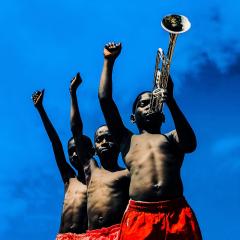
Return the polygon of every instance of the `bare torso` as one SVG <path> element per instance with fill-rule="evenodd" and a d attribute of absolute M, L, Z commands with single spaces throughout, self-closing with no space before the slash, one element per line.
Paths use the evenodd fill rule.
<path fill-rule="evenodd" d="M 180 174 L 180 170 L 184 156 L 177 148 L 173 141 L 161 134 L 153 134 L 145 133 L 138 135 L 133 135 L 131 138 L 130 146 L 129 150 L 125 156 L 125 162 L 129 169 L 131 174 L 131 179 L 129 192 L 130 196 L 133 200 L 144 201 L 157 201 L 175 198 L 183 195 L 183 188 Z"/>
<path fill-rule="evenodd" d="M 68 183 L 65 186 L 65 194 L 62 215 L 61 220 L 61 224 L 59 232 L 62 233 L 70 232 L 75 233 L 81 233 L 86 231 L 87 229 L 87 189 L 86 185 L 82 183 L 75 177 L 76 178 L 70 178 Z"/>
<path fill-rule="evenodd" d="M 91 179 L 88 188 L 88 209 L 89 229 L 98 229 L 103 227 L 107 227 L 112 225 L 120 223 L 124 212 L 128 203 L 129 197 L 129 174 L 128 170 L 123 170 L 112 172 L 105 170 L 106 169 L 96 167 L 91 174 Z"/>

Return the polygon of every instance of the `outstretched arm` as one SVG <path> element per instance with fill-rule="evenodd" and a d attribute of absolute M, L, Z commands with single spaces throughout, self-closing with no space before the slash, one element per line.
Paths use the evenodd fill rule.
<path fill-rule="evenodd" d="M 121 44 L 110 43 L 105 45 L 104 50 L 104 61 L 102 73 L 100 83 L 98 95 L 102 111 L 109 129 L 116 143 L 119 144 L 121 149 L 123 149 L 126 138 L 130 137 L 131 133 L 124 125 L 116 105 L 112 97 L 112 74 L 114 63 L 121 51 Z"/>
<path fill-rule="evenodd" d="M 76 93 L 77 89 L 82 82 L 82 81 L 81 77 L 79 73 L 77 73 L 76 77 L 73 78 L 70 85 L 71 104 L 70 121 L 71 129 L 76 146 L 76 147 L 78 158 L 84 169 L 85 177 L 87 184 L 89 183 L 91 175 L 91 171 L 90 162 L 94 150 L 92 146 L 91 140 L 87 137 L 83 135 L 83 125 L 78 106 L 77 95 Z"/>
<path fill-rule="evenodd" d="M 80 73 L 77 73 L 76 77 L 73 78 L 70 84 L 70 88 L 71 104 L 70 119 L 71 130 L 73 134 L 74 139 L 82 136 L 83 127 L 82 120 L 80 116 L 80 114 L 78 106 L 77 97 L 76 93 L 77 89 L 82 82 L 82 80 L 80 76 Z"/>
<path fill-rule="evenodd" d="M 74 177 L 75 177 L 75 173 L 73 169 L 71 167 L 66 161 L 62 145 L 58 135 L 47 115 L 44 108 L 42 103 L 44 94 L 44 90 L 40 91 L 37 91 L 32 94 L 32 98 L 34 105 L 38 111 L 44 125 L 45 129 L 52 144 L 53 149 L 57 165 L 64 183 L 68 182 L 69 178 Z"/>
<path fill-rule="evenodd" d="M 196 138 L 193 130 L 182 112 L 176 102 L 173 96 L 173 83 L 171 78 L 169 75 L 168 85 L 167 98 L 166 102 L 173 118 L 176 130 L 177 135 L 175 135 L 175 139 L 177 142 L 180 149 L 181 150 L 185 153 L 189 153 L 194 151 L 196 147 L 197 143 L 196 142 Z"/>

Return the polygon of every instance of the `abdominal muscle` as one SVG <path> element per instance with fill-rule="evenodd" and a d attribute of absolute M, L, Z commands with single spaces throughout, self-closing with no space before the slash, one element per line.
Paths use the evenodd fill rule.
<path fill-rule="evenodd" d="M 158 137 L 154 136 L 156 138 L 152 140 L 152 135 L 150 142 L 146 137 L 141 141 L 137 138 L 132 140 L 131 146 L 132 148 L 125 158 L 125 161 L 129 168 L 130 169 L 131 179 L 129 192 L 130 196 L 133 200 L 144 201 L 158 201 L 176 198 L 182 196 L 183 192 L 183 188 L 181 179 L 180 174 L 180 170 L 182 162 L 183 156 L 178 155 L 173 151 L 172 147 L 167 140 L 166 137 L 161 137 L 164 135 L 158 135 Z"/>

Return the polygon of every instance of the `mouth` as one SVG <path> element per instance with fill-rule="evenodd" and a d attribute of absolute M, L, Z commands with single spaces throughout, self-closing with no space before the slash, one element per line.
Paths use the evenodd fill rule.
<path fill-rule="evenodd" d="M 110 149 L 106 147 L 102 147 L 104 148 L 99 149 L 101 153 L 104 152 L 108 151 Z"/>
<path fill-rule="evenodd" d="M 143 115 L 146 121 L 150 121 L 155 115 L 155 113 L 147 113 L 149 112 L 146 113 Z"/>
<path fill-rule="evenodd" d="M 160 115 L 160 111 L 156 111 L 158 112 L 152 112 L 150 113 L 148 112 L 144 114 L 144 117 L 148 119 L 151 118 L 156 117 Z"/>
<path fill-rule="evenodd" d="M 78 158 L 76 157 L 72 157 L 70 161 L 72 163 L 76 165 L 78 162 Z"/>

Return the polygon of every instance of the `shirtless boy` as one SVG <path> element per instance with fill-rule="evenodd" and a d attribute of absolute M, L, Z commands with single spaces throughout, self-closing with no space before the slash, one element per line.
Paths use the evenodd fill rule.
<path fill-rule="evenodd" d="M 40 91 L 36 91 L 32 96 L 32 99 L 35 106 L 39 113 L 49 138 L 52 144 L 53 149 L 57 165 L 59 169 L 64 185 L 65 194 L 64 195 L 64 201 L 59 232 L 57 239 L 60 240 L 64 239 L 68 239 L 72 233 L 84 233 L 87 229 L 87 194 L 86 190 L 87 190 L 83 168 L 77 158 L 75 142 L 72 137 L 68 142 L 68 153 L 70 162 L 73 167 L 77 170 L 78 174 L 76 174 L 72 167 L 68 164 L 66 160 L 61 142 L 57 133 L 48 117 L 42 104 L 44 95 L 44 90 Z"/>
<path fill-rule="evenodd" d="M 85 176 L 87 184 L 87 191 L 88 197 L 87 201 L 88 219 L 88 225 L 89 231 L 79 239 L 117 239 L 121 220 L 129 200 L 129 173 L 127 169 L 122 169 L 117 163 L 119 152 L 119 148 L 113 141 L 112 137 L 109 132 L 107 126 L 104 125 L 97 129 L 94 139 L 96 153 L 100 160 L 101 166 L 98 166 L 97 161 L 84 153 L 89 152 L 84 150 L 87 146 L 91 146 L 90 139 L 83 135 L 83 126 L 78 107 L 76 91 L 82 81 L 79 72 L 71 82 L 70 91 L 72 104 L 71 111 L 71 127 L 74 138 L 76 142 L 77 150 L 78 155 L 84 167 Z"/>
<path fill-rule="evenodd" d="M 99 93 L 99 99 L 106 122 L 115 142 L 120 146 L 120 150 L 124 160 L 130 172 L 130 185 L 129 194 L 131 199 L 121 224 L 120 235 L 121 240 L 163 239 L 188 240 L 201 240 L 201 233 L 193 211 L 189 206 L 183 196 L 183 189 L 180 172 L 185 153 L 189 153 L 194 151 L 196 147 L 196 140 L 195 135 L 188 122 L 179 108 L 173 96 L 173 83 L 169 77 L 168 92 L 166 103 L 171 113 L 176 129 L 166 134 L 162 134 L 160 130 L 163 118 L 161 113 L 148 115 L 150 104 L 151 92 L 144 92 L 137 97 L 133 105 L 133 113 L 131 117 L 132 122 L 136 123 L 139 131 L 138 135 L 134 134 L 124 126 L 118 110 L 112 97 L 112 72 L 114 63 L 121 51 L 121 44 L 109 43 L 104 47 L 104 64 L 100 82 Z"/>

